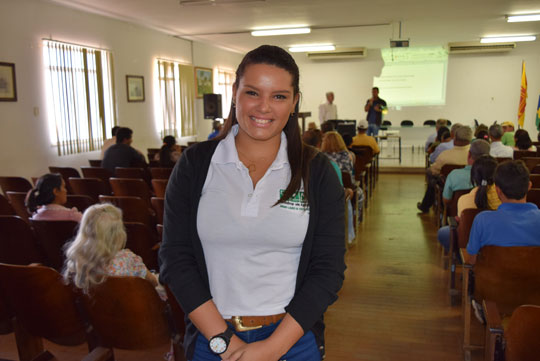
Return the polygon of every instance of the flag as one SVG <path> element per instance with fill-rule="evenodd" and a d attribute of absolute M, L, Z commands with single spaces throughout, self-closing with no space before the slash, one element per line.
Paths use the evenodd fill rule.
<path fill-rule="evenodd" d="M 518 123 L 521 129 L 524 125 L 525 108 L 526 106 L 527 90 L 527 83 L 525 66 L 525 62 L 523 60 L 522 65 L 522 74 L 521 81 L 520 98 L 518 112 Z"/>
<path fill-rule="evenodd" d="M 540 132 L 540 97 L 539 95 L 539 100 L 537 109 L 536 118 L 536 122 L 537 130 L 539 130 Z"/>

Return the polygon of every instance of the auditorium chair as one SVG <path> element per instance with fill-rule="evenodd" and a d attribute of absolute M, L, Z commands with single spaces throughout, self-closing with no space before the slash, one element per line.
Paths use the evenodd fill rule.
<path fill-rule="evenodd" d="M 414 126 L 414 122 L 411 120 L 405 120 L 401 121 L 400 125 L 403 127 L 410 127 Z"/>
<path fill-rule="evenodd" d="M 157 223 L 159 224 L 163 224 L 164 208 L 164 198 L 156 197 L 152 197 L 151 200 L 152 206 L 154 210 L 156 213 Z"/>
<path fill-rule="evenodd" d="M 514 150 L 513 157 L 514 160 L 519 160 L 526 157 L 537 157 L 537 153 L 536 151 L 518 150 Z"/>
<path fill-rule="evenodd" d="M 66 185 L 66 188 L 69 194 L 73 194 L 73 191 L 69 183 L 69 178 L 71 177 L 76 178 L 80 178 L 80 174 L 79 173 L 75 168 L 69 167 L 57 167 L 49 166 L 49 171 L 52 173 L 56 173 L 60 174 L 63 178 Z"/>
<path fill-rule="evenodd" d="M 168 183 L 168 179 L 152 179 L 151 184 L 152 182 L 152 187 L 154 191 L 156 196 L 159 197 L 163 198 L 165 197 L 166 189 Z"/>
<path fill-rule="evenodd" d="M 17 192 L 7 191 L 7 198 L 18 216 L 22 218 L 23 220 L 27 221 L 31 215 L 26 207 L 25 202 L 26 197 L 27 193 L 25 192 Z"/>
<path fill-rule="evenodd" d="M 456 169 L 460 169 L 465 167 L 464 165 L 450 164 L 445 164 L 441 169 L 439 176 L 439 182 L 435 186 L 434 210 L 436 215 L 435 221 L 437 226 L 440 227 L 443 223 L 443 215 L 444 207 L 442 194 L 444 189 L 444 185 L 447 177 L 452 170 Z"/>
<path fill-rule="evenodd" d="M 540 174 L 540 165 L 538 165 L 534 167 L 530 172 L 532 174 Z"/>
<path fill-rule="evenodd" d="M 540 165 L 540 157 L 524 157 L 520 159 L 525 163 L 530 172 L 535 173 L 531 171 L 538 165 Z"/>
<path fill-rule="evenodd" d="M 392 122 L 389 120 L 383 120 L 382 123 L 382 127 L 390 127 L 392 126 Z"/>
<path fill-rule="evenodd" d="M 79 211 L 82 213 L 88 208 L 97 202 L 93 200 L 90 196 L 84 195 L 73 195 L 73 194 L 67 196 L 67 201 L 65 205 L 65 207 L 69 208 L 73 208 L 74 207 Z"/>
<path fill-rule="evenodd" d="M 105 185 L 109 191 L 110 190 L 109 179 L 113 176 L 111 172 L 108 170 L 104 168 L 96 167 L 86 167 L 82 166 L 81 169 L 84 178 L 98 178 L 102 180 L 105 184 Z"/>
<path fill-rule="evenodd" d="M 12 206 L 6 198 L 2 195 L 0 195 L 0 215 L 14 215 L 16 214 L 15 211 Z"/>
<path fill-rule="evenodd" d="M 72 221 L 33 220 L 30 220 L 30 224 L 34 229 L 38 242 L 38 243 L 44 252 L 47 260 L 46 264 L 60 272 L 63 267 L 65 258 L 64 249 L 65 244 L 73 239 L 76 234 L 78 226 L 78 222 Z"/>
<path fill-rule="evenodd" d="M 363 208 L 360 209 L 360 213 L 358 210 L 358 194 L 357 187 L 358 189 L 358 184 L 353 183 L 351 175 L 349 172 L 342 171 L 343 186 L 353 190 L 353 195 L 351 199 L 352 203 L 353 215 L 353 223 L 356 235 L 358 228 L 358 226 L 362 219 L 362 212 Z M 345 209 L 348 214 L 348 208 L 347 203 Z"/>
<path fill-rule="evenodd" d="M 0 177 L 0 187 L 6 196 L 8 191 L 19 192 L 27 192 L 33 188 L 31 184 L 27 179 L 20 177 Z"/>
<path fill-rule="evenodd" d="M 365 207 L 367 208 L 368 204 L 368 198 L 371 194 L 373 179 L 372 175 L 373 169 L 372 170 L 373 151 L 371 147 L 365 146 L 355 146 L 350 149 L 355 153 L 356 157 L 355 166 L 355 179 L 360 185 L 364 192 Z"/>
<path fill-rule="evenodd" d="M 5 335 L 10 333 L 13 332 L 12 321 L 12 317 L 13 317 L 12 313 L 7 307 L 2 298 L 0 296 L 0 335 Z"/>
<path fill-rule="evenodd" d="M 150 170 L 151 175 L 152 179 L 169 179 L 170 176 L 172 172 L 173 168 L 155 167 L 151 167 Z"/>
<path fill-rule="evenodd" d="M 471 302 L 473 298 L 482 305 L 484 301 L 495 302 L 502 318 L 510 316 L 517 307 L 524 304 L 540 304 L 540 267 L 540 247 L 511 247 L 485 246 L 480 249 L 476 262 L 472 267 L 468 265 L 463 275 L 464 315 L 464 352 L 469 352 L 474 349 L 484 348 L 485 353 L 491 351 L 493 338 L 489 331 L 486 332 L 486 342 L 484 346 L 471 345 Z M 474 277 L 474 286 L 470 281 Z"/>
<path fill-rule="evenodd" d="M 102 160 L 100 159 L 92 159 L 94 160 L 89 160 L 89 163 L 91 167 L 101 167 L 102 165 Z"/>
<path fill-rule="evenodd" d="M 105 184 L 101 179 L 97 178 L 69 178 L 70 184 L 73 190 L 76 195 L 85 195 L 91 198 L 95 204 L 96 203 L 99 202 L 99 195 L 111 195 L 109 183 Z"/>
<path fill-rule="evenodd" d="M 159 248 L 160 242 L 156 229 L 150 229 L 146 224 L 135 222 L 124 222 L 127 236 L 126 248 L 130 250 L 137 255 L 141 257 L 144 263 L 149 270 L 155 270 L 159 271 L 158 260 L 158 256 L 157 252 Z"/>
<path fill-rule="evenodd" d="M 29 224 L 21 218 L 17 216 L 0 216 L 0 263 L 5 263 L 21 265 L 27 265 L 33 263 L 45 263 L 46 261 L 44 254 L 39 246 L 36 238 Z"/>
<path fill-rule="evenodd" d="M 532 184 L 532 188 L 540 188 L 540 174 L 530 174 L 530 180 Z"/>
<path fill-rule="evenodd" d="M 527 196 L 527 202 L 533 203 L 540 207 L 540 189 L 538 188 L 532 188 L 528 191 Z"/>
<path fill-rule="evenodd" d="M 436 121 L 434 120 L 426 120 L 425 122 L 424 120 L 423 126 L 427 126 L 434 127 L 436 126 Z"/>
<path fill-rule="evenodd" d="M 457 205 L 459 198 L 463 195 L 470 193 L 471 189 L 466 189 L 464 190 L 460 190 L 454 191 L 451 199 L 449 203 L 444 204 L 444 201 L 442 205 L 444 206 L 443 213 L 442 219 L 443 221 L 443 225 L 447 225 L 449 224 L 448 219 L 450 217 L 456 217 L 458 214 Z"/>
<path fill-rule="evenodd" d="M 93 326 L 99 341 L 99 346 L 107 348 L 115 348 L 127 350 L 143 350 L 172 344 L 174 352 L 174 357 L 176 361 L 185 360 L 181 341 L 182 337 L 178 331 L 168 303 L 161 300 L 156 291 L 150 282 L 139 277 L 124 276 L 120 277 L 110 275 L 104 282 L 94 287 L 90 296 L 81 294 L 81 302 L 87 322 Z"/>
<path fill-rule="evenodd" d="M 151 208 L 151 204 L 150 200 L 151 196 L 151 191 L 149 187 L 145 181 L 141 179 L 115 178 L 114 177 L 109 179 L 110 184 L 113 192 L 115 196 L 135 196 L 141 198 L 146 203 L 149 208 Z"/>
<path fill-rule="evenodd" d="M 148 207 L 144 201 L 141 198 L 132 196 L 99 196 L 100 203 L 111 203 L 122 210 L 123 218 L 124 222 L 138 222 L 143 223 L 153 230 L 156 224 L 156 219 L 154 210 Z"/>
<path fill-rule="evenodd" d="M 540 344 L 537 339 L 540 333 L 540 305 L 521 305 L 514 310 L 506 328 L 503 328 L 499 311 L 496 303 L 491 301 L 485 301 L 484 306 L 487 325 L 486 329 L 489 345 L 486 351 L 485 360 L 494 361 L 498 360 L 495 355 L 504 355 L 504 361 L 538 361 L 540 353 Z"/>
<path fill-rule="evenodd" d="M 142 179 L 145 179 L 145 171 L 143 168 L 131 167 L 116 167 L 115 169 L 115 173 L 114 173 L 116 178 Z"/>
<path fill-rule="evenodd" d="M 43 338 L 55 344 L 63 346 L 76 346 L 88 343 L 89 354 L 83 360 L 112 360 L 112 350 L 96 348 L 96 341 L 91 332 L 86 332 L 87 329 L 80 316 L 76 306 L 75 295 L 70 286 L 66 285 L 61 275 L 56 271 L 48 267 L 34 265 L 30 266 L 23 266 L 0 264 L 0 286 L 7 307 L 15 315 L 15 336 L 20 361 L 39 360 L 57 360 L 50 352 L 44 349 Z"/>

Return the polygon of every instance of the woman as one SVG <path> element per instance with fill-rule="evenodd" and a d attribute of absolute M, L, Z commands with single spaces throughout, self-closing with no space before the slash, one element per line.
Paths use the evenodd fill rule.
<path fill-rule="evenodd" d="M 329 159 L 337 163 L 341 170 L 341 171 L 350 173 L 351 179 L 352 183 L 352 177 L 354 174 L 354 164 L 353 159 L 349 151 L 346 146 L 344 141 L 340 134 L 336 131 L 331 131 L 324 134 L 322 143 L 321 150 Z"/>
<path fill-rule="evenodd" d="M 496 210 L 501 203 L 496 192 L 494 182 L 494 174 L 498 163 L 494 158 L 488 155 L 484 155 L 474 162 L 471 169 L 471 184 L 475 187 L 467 194 L 463 195 L 458 199 L 457 206 L 457 214 L 460 216 L 465 209 L 475 209 Z M 448 251 L 450 242 L 450 231 L 449 226 L 444 226 L 439 229 L 438 234 L 438 239 L 442 246 Z M 459 221 L 459 217 L 455 218 Z"/>
<path fill-rule="evenodd" d="M 36 220 L 70 220 L 80 222 L 82 215 L 75 207 L 70 209 L 63 206 L 67 203 L 67 192 L 64 181 L 61 175 L 49 173 L 39 178 L 34 188 L 28 192 L 25 202 L 27 208 L 32 215 L 31 219 Z"/>
<path fill-rule="evenodd" d="M 532 144 L 532 141 L 527 131 L 523 129 L 519 129 L 515 132 L 514 137 L 515 141 L 515 145 L 513 148 L 514 150 L 535 151 L 538 149 Z"/>
<path fill-rule="evenodd" d="M 176 139 L 172 136 L 165 136 L 163 139 L 163 145 L 158 153 L 154 156 L 154 160 L 159 162 L 160 167 L 174 167 L 181 155 L 181 149 L 176 143 Z"/>
<path fill-rule="evenodd" d="M 166 194 L 163 242 L 160 249 L 162 283 L 168 284 L 187 316 L 185 347 L 188 360 L 286 360 L 320 361 L 323 348 L 323 313 L 336 298 L 343 281 L 344 263 L 344 193 L 335 172 L 326 157 L 301 141 L 298 124 L 299 70 L 292 57 L 281 48 L 266 45 L 248 52 L 237 69 L 230 115 L 219 138 L 189 147 L 184 153 L 170 179 Z"/>

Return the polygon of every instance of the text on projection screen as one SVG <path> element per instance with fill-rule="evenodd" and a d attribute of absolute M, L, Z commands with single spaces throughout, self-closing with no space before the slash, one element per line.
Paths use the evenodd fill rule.
<path fill-rule="evenodd" d="M 380 49 L 384 64 L 380 77 L 374 77 L 374 86 L 379 88 L 381 97 L 387 101 L 389 107 L 398 106 L 416 106 L 445 105 L 448 50 L 443 47 L 421 47 L 419 48 L 392 48 Z"/>

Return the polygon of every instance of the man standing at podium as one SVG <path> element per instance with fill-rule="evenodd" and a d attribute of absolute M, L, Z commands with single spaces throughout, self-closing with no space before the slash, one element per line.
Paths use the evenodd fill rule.
<path fill-rule="evenodd" d="M 334 97 L 334 92 L 330 91 L 326 93 L 326 97 L 327 101 L 319 106 L 319 116 L 320 124 L 322 124 L 328 120 L 333 120 L 338 119 L 337 112 L 337 107 L 334 103 L 333 105 Z"/>
<path fill-rule="evenodd" d="M 368 99 L 365 106 L 365 110 L 367 113 L 368 128 L 367 133 L 368 136 L 377 136 L 382 120 L 382 111 L 387 105 L 386 101 L 380 98 L 379 97 L 379 87 L 372 87 L 372 98 Z"/>

